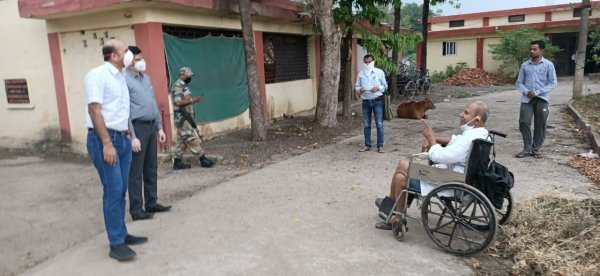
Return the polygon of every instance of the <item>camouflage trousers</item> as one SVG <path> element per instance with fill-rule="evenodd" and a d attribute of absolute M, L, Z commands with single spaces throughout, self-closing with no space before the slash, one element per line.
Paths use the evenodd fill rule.
<path fill-rule="evenodd" d="M 201 146 L 200 146 L 202 142 L 195 131 L 186 120 L 181 127 L 177 127 L 177 135 L 176 139 L 177 143 L 176 147 L 173 150 L 173 158 L 177 159 L 181 159 L 188 148 L 195 156 L 199 156 L 205 154 Z"/>

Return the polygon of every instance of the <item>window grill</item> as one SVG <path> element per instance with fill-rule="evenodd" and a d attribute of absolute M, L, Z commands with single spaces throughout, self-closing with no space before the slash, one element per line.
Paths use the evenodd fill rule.
<path fill-rule="evenodd" d="M 452 55 L 456 55 L 456 42 L 454 41 L 443 41 L 442 44 L 442 55 L 445 56 Z"/>
<path fill-rule="evenodd" d="M 463 27 L 465 22 L 464 20 L 452 20 L 454 21 L 449 21 L 449 26 L 450 28 L 455 27 Z"/>
<path fill-rule="evenodd" d="M 510 15 L 508 18 L 508 22 L 521 22 L 525 21 L 525 15 L 523 14 L 519 14 L 521 15 Z"/>
<path fill-rule="evenodd" d="M 264 52 L 265 78 L 265 83 L 275 83 L 309 78 L 308 53 L 308 46 L 307 37 L 303 36 L 272 34 L 264 34 L 263 38 Z"/>
<path fill-rule="evenodd" d="M 582 8 L 577 8 L 573 9 L 573 17 L 581 17 L 582 12 Z M 589 9 L 589 16 L 592 16 L 592 9 Z"/>

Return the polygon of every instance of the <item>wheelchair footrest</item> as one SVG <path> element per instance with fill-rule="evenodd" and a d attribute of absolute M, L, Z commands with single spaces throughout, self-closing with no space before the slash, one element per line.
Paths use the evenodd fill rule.
<path fill-rule="evenodd" d="M 379 215 L 379 217 L 386 221 L 388 220 L 388 214 L 384 213 L 380 211 L 378 215 Z"/>
<path fill-rule="evenodd" d="M 390 215 L 395 202 L 392 198 L 386 196 L 379 207 L 379 211 L 380 215 L 379 214 L 380 218 L 382 214 L 386 216 L 385 220 Z"/>

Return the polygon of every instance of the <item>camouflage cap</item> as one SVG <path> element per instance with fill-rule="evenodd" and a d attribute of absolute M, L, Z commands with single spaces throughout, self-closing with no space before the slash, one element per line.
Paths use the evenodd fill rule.
<path fill-rule="evenodd" d="M 180 74 L 185 74 L 187 76 L 194 76 L 194 74 L 191 69 L 192 68 L 186 67 L 181 67 L 179 70 L 179 74 L 182 75 Z"/>

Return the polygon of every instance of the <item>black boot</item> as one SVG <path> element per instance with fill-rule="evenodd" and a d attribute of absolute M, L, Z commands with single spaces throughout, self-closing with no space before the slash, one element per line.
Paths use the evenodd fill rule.
<path fill-rule="evenodd" d="M 184 162 L 180 159 L 176 158 L 174 160 L 173 166 L 173 170 L 187 169 L 191 168 L 191 166 L 190 164 L 182 163 Z"/>
<path fill-rule="evenodd" d="M 214 165 L 214 162 L 209 159 L 204 155 L 202 155 L 199 159 L 202 167 L 208 168 Z"/>

